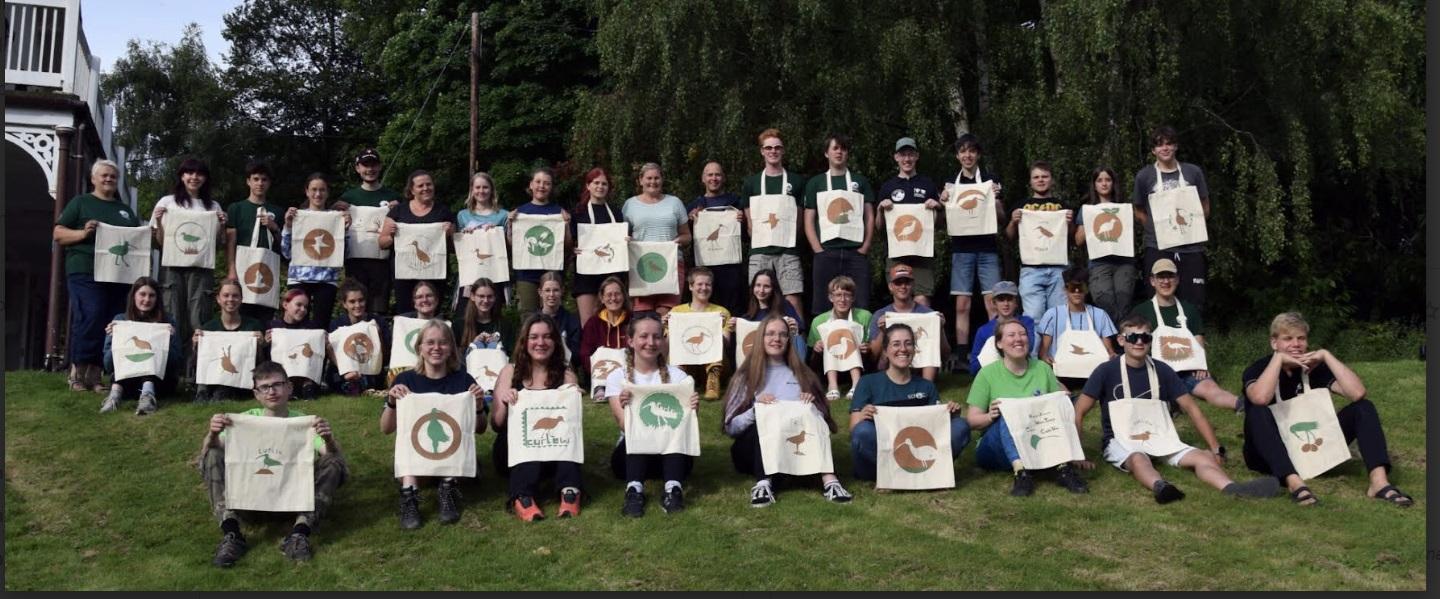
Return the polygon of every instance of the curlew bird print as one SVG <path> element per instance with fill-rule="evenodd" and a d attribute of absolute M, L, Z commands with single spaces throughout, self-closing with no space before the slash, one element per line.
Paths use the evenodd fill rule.
<path fill-rule="evenodd" d="M 927 468 L 938 459 L 938 452 L 934 446 L 930 446 L 916 447 L 910 438 L 903 439 L 902 444 L 907 447 L 912 456 L 923 464 Z"/>
<path fill-rule="evenodd" d="M 544 431 L 544 437 L 546 442 L 552 442 L 552 432 L 564 422 L 564 415 L 542 418 L 536 421 L 531 428 L 532 431 Z"/>
<path fill-rule="evenodd" d="M 136 348 L 144 350 L 152 350 L 152 344 L 135 336 L 130 337 L 130 341 Z"/>
<path fill-rule="evenodd" d="M 415 256 L 422 266 L 428 266 L 431 261 L 431 258 L 429 254 L 421 249 L 418 244 L 418 240 L 412 240 L 410 244 L 415 250 Z"/>
<path fill-rule="evenodd" d="M 123 240 L 120 244 L 114 245 L 108 248 L 107 252 L 115 257 L 115 266 L 123 265 L 128 268 L 130 266 L 125 258 L 134 246 L 127 240 Z"/>
<path fill-rule="evenodd" d="M 230 346 L 227 346 L 222 349 L 222 355 L 220 359 L 220 363 L 222 370 L 232 374 L 240 374 L 230 355 Z"/>
<path fill-rule="evenodd" d="M 805 456 L 799 449 L 804 442 L 808 433 L 802 429 L 796 434 L 787 438 L 786 441 L 795 445 L 794 455 Z"/>
<path fill-rule="evenodd" d="M 710 243 L 711 248 L 718 248 L 718 239 L 724 227 L 716 227 L 711 233 L 706 236 L 704 240 Z"/>
<path fill-rule="evenodd" d="M 781 222 L 777 214 L 772 212 L 768 216 L 764 222 L 768 224 L 772 230 L 778 227 Z"/>
<path fill-rule="evenodd" d="M 1074 344 L 1070 344 L 1071 348 L 1070 353 L 1074 355 L 1089 355 L 1092 353 L 1080 346 Z"/>

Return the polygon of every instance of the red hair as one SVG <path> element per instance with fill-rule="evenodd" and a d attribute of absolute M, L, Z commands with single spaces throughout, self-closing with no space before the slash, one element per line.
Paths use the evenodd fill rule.
<path fill-rule="evenodd" d="M 579 201 L 582 205 L 590 200 L 590 196 L 588 188 L 589 184 L 594 180 L 603 176 L 609 181 L 610 177 L 606 171 L 600 167 L 594 167 L 585 173 L 579 198 Z M 577 205 L 577 214 L 580 207 Z"/>

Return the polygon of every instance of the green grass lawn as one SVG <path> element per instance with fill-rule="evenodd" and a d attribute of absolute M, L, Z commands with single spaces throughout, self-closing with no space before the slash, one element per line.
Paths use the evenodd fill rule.
<path fill-rule="evenodd" d="M 457 526 L 438 526 L 433 485 L 422 486 L 423 529 L 405 532 L 398 528 L 396 482 L 391 478 L 393 438 L 378 432 L 378 399 L 331 396 L 296 407 L 329 418 L 353 472 L 315 536 L 315 559 L 292 565 L 277 551 L 288 521 L 245 525 L 251 550 L 233 570 L 218 570 L 209 563 L 219 538 L 194 462 L 210 413 L 252 408 L 254 401 L 205 406 L 162 400 L 159 413 L 139 419 L 130 400 L 115 414 L 97 415 L 100 395 L 67 392 L 62 374 L 8 372 L 6 391 L 5 585 L 7 589 L 724 589 L 1425 589 L 1425 375 L 1422 361 L 1355 363 L 1383 417 L 1396 469 L 1392 479 L 1419 503 L 1406 511 L 1365 497 L 1364 469 L 1358 458 L 1309 483 L 1323 505 L 1302 510 L 1282 495 L 1265 501 L 1225 498 L 1187 473 L 1161 470 L 1188 493 L 1182 502 L 1159 507 L 1131 478 L 1100 462 L 1087 476 L 1092 493 L 1075 497 L 1043 476 L 1031 498 L 1009 498 L 1010 477 L 976 469 L 972 444 L 958 461 L 956 490 L 880 493 L 851 479 L 845 405 L 832 409 L 843 430 L 832 438 L 837 469 L 856 499 L 846 506 L 824 502 L 816 486 L 780 489 L 777 504 L 761 510 L 748 507 L 750 480 L 732 471 L 717 402 L 701 406 L 702 453 L 687 489 L 688 510 L 675 516 L 661 513 L 654 481 L 646 518 L 631 521 L 618 515 L 624 486 L 610 475 L 607 460 L 618 431 L 605 407 L 586 403 L 586 484 L 592 495 L 579 519 L 521 523 L 502 509 L 506 490 L 490 465 L 491 432 L 479 441 L 482 478 L 464 487 L 465 512 Z M 1206 414 L 1238 462 L 1242 419 L 1207 406 Z M 940 385 L 945 398 L 963 402 L 970 377 L 946 376 Z M 1098 463 L 1098 409 L 1086 421 L 1085 450 Z M 1239 366 L 1219 369 L 1223 387 L 1238 391 Z M 1184 416 L 1176 419 L 1183 440 L 1202 444 Z M 1235 478 L 1250 478 L 1242 463 L 1226 468 Z"/>

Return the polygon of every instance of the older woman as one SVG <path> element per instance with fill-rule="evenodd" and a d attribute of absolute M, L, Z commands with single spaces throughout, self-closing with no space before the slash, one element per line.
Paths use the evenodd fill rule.
<path fill-rule="evenodd" d="M 397 231 L 397 223 L 418 224 L 443 223 L 447 242 L 454 228 L 455 216 L 447 205 L 435 202 L 435 189 L 432 176 L 425 170 L 416 170 L 409 174 L 404 192 L 404 200 L 392 208 L 379 237 L 379 246 L 383 249 L 392 249 Z M 394 314 L 413 311 L 413 293 L 416 282 L 412 280 L 394 280 L 395 301 Z M 446 280 L 436 281 L 440 297 L 445 297 Z M 398 259 L 399 252 L 392 252 L 392 257 Z"/>
<path fill-rule="evenodd" d="M 75 196 L 67 203 L 53 230 L 53 239 L 64 248 L 70 319 L 68 342 L 68 360 L 71 365 L 69 384 L 72 391 L 106 392 L 108 388 L 101 383 L 103 346 L 106 326 L 114 316 L 124 310 L 129 284 L 96 282 L 93 275 L 94 247 L 94 234 L 100 223 L 118 226 L 136 227 L 141 224 L 137 214 L 128 206 L 118 200 L 119 168 L 113 161 L 98 159 L 91 168 L 90 175 L 93 191 Z"/>
<path fill-rule="evenodd" d="M 601 309 L 582 325 L 579 359 L 584 373 L 589 373 L 591 369 L 591 357 L 596 350 L 602 348 L 622 349 L 628 346 L 628 338 L 627 329 L 631 311 L 627 285 L 617 276 L 609 276 L 600 286 Z M 605 402 L 603 388 L 597 390 L 593 399 L 596 403 Z"/>
<path fill-rule="evenodd" d="M 626 200 L 622 208 L 623 217 L 630 226 L 631 236 L 634 240 L 643 242 L 674 241 L 683 249 L 691 244 L 691 232 L 688 222 L 689 218 L 681 199 L 663 192 L 663 177 L 660 166 L 655 163 L 646 163 L 641 167 L 637 183 L 641 193 Z M 634 311 L 655 311 L 663 314 L 680 303 L 680 293 L 633 297 Z M 684 280 L 684 267 L 683 254 L 677 252 L 677 286 Z"/>

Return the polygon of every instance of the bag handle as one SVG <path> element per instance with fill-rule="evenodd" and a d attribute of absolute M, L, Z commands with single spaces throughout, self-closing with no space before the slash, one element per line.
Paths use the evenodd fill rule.
<path fill-rule="evenodd" d="M 1160 397 L 1158 378 L 1154 364 L 1153 359 L 1147 357 L 1145 362 L 1147 370 L 1147 375 L 1150 386 L 1150 391 L 1153 399 L 1159 401 Z M 1124 399 L 1135 399 L 1132 393 L 1128 378 L 1128 366 L 1126 366 L 1123 359 L 1120 362 L 1122 385 L 1122 390 L 1124 395 Z"/>
<path fill-rule="evenodd" d="M 259 216 L 267 214 L 269 213 L 262 207 L 257 209 L 257 215 L 256 220 L 252 228 L 252 232 L 251 247 L 260 247 L 258 242 L 260 229 L 262 225 L 259 222 Z"/>

